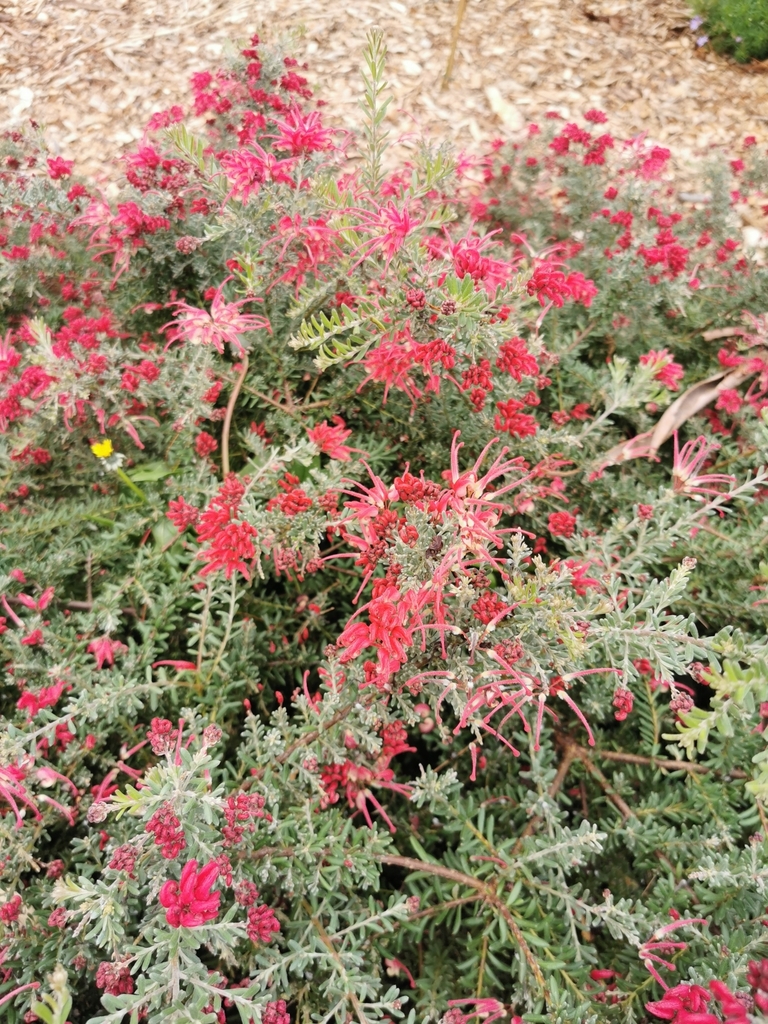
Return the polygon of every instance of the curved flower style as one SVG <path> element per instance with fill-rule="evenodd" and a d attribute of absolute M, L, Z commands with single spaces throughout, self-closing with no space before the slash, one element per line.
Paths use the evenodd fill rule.
<path fill-rule="evenodd" d="M 219 867 L 215 861 L 210 862 L 199 870 L 197 860 L 190 860 L 182 869 L 180 881 L 169 880 L 164 883 L 159 894 L 159 902 L 166 910 L 166 921 L 172 927 L 198 927 L 218 916 L 221 893 L 209 891 L 219 875 Z"/>

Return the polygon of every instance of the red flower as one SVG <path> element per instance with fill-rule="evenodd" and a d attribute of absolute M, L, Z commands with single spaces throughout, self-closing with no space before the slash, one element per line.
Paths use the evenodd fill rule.
<path fill-rule="evenodd" d="M 210 862 L 198 871 L 197 860 L 191 860 L 182 869 L 180 881 L 169 880 L 164 883 L 159 894 L 159 902 L 166 910 L 166 921 L 172 927 L 198 927 L 211 920 L 218 916 L 221 893 L 210 891 L 218 876 L 219 868 L 215 861 Z"/>
<path fill-rule="evenodd" d="M 218 449 L 218 443 L 214 437 L 205 431 L 201 431 L 195 439 L 195 451 L 199 457 L 204 458 L 211 454 Z"/>
<path fill-rule="evenodd" d="M 519 437 L 532 436 L 536 434 L 538 426 L 534 417 L 519 411 L 525 407 L 524 403 L 513 398 L 505 402 L 498 402 L 496 407 L 498 411 L 494 421 L 494 429 L 507 431 L 510 435 Z"/>
<path fill-rule="evenodd" d="M 574 533 L 576 524 L 576 518 L 568 512 L 564 511 L 550 514 L 548 518 L 548 526 L 550 533 L 554 536 L 562 536 L 566 538 L 572 537 Z"/>
<path fill-rule="evenodd" d="M 200 511 L 196 506 L 189 505 L 181 495 L 177 500 L 171 500 L 169 503 L 169 510 L 166 514 L 167 518 L 176 526 L 179 532 L 183 532 L 186 528 L 192 525 L 196 525 L 200 517 Z"/>
<path fill-rule="evenodd" d="M 676 1024 L 719 1024 L 718 1017 L 706 1011 L 706 1004 L 712 997 L 702 986 L 682 984 L 667 990 L 662 999 L 658 1001 L 645 1003 L 645 1007 L 651 1014 L 664 1020 L 672 1021 Z"/>
<path fill-rule="evenodd" d="M 512 375 L 517 382 L 521 381 L 523 375 L 532 376 L 539 375 L 539 366 L 535 359 L 529 352 L 523 338 L 514 337 L 500 345 L 499 356 L 496 361 L 496 367 Z"/>
<path fill-rule="evenodd" d="M 74 165 L 74 161 L 68 161 L 57 155 L 57 157 L 47 159 L 49 175 L 52 180 L 57 180 L 63 177 L 67 177 L 71 175 Z"/>
<path fill-rule="evenodd" d="M 617 721 L 622 721 L 626 719 L 633 709 L 633 694 L 625 688 L 620 687 L 615 690 L 612 704 L 617 709 L 614 716 Z"/>
<path fill-rule="evenodd" d="M 154 833 L 155 845 L 161 847 L 161 854 L 166 859 L 174 859 L 186 846 L 185 836 L 181 828 L 181 823 L 174 813 L 170 803 L 164 803 L 150 819 L 146 827 L 147 832 Z"/>
<path fill-rule="evenodd" d="M 484 624 L 488 624 L 502 616 L 509 607 L 495 593 L 485 593 L 475 601 L 471 607 L 475 617 Z"/>
<path fill-rule="evenodd" d="M 201 571 L 201 575 L 206 575 L 219 569 L 224 569 L 228 580 L 235 572 L 240 571 L 246 580 L 250 580 L 250 572 L 247 563 L 255 557 L 256 553 L 252 539 L 258 533 L 250 523 L 234 521 L 223 526 L 220 532 L 216 534 L 208 548 L 201 554 L 207 564 Z"/>

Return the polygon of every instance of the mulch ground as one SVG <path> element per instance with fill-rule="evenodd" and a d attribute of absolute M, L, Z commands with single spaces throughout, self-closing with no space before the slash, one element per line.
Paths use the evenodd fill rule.
<path fill-rule="evenodd" d="M 0 0 L 0 122 L 5 128 L 31 117 L 45 125 L 53 150 L 75 160 L 78 171 L 99 177 L 112 192 L 120 171 L 113 158 L 141 137 L 144 124 L 154 111 L 187 102 L 189 74 L 216 65 L 229 43 L 257 31 L 266 41 L 290 36 L 293 55 L 310 65 L 308 76 L 327 105 L 328 119 L 349 127 L 359 123 L 359 62 L 367 29 L 375 24 L 384 30 L 389 50 L 388 77 L 394 97 L 389 118 L 394 137 L 413 138 L 423 134 L 476 150 L 493 138 L 555 109 L 570 119 L 595 106 L 608 112 L 612 133 L 625 139 L 640 132 L 673 149 L 682 175 L 695 157 L 718 149 L 736 151 L 746 134 L 768 142 L 768 66 L 741 67 L 698 46 L 689 27 L 691 12 L 683 0 L 468 0 L 452 77 L 446 87 L 442 82 L 460 0 L 197 0 Z"/>

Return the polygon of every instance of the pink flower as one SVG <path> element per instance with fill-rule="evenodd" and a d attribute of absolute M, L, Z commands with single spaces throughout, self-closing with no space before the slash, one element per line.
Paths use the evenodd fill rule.
<path fill-rule="evenodd" d="M 368 374 L 359 387 L 358 392 L 370 381 L 383 382 L 385 386 L 382 404 L 385 405 L 390 388 L 394 387 L 408 395 L 415 408 L 416 400 L 422 395 L 410 375 L 415 363 L 415 353 L 410 345 L 399 340 L 392 339 L 385 341 L 368 353 L 362 363 Z"/>
<path fill-rule="evenodd" d="M 18 920 L 20 914 L 22 903 L 22 898 L 17 892 L 7 901 L 0 906 L 0 920 L 5 924 L 10 924 Z"/>
<path fill-rule="evenodd" d="M 653 147 L 649 155 L 644 158 L 638 171 L 638 175 L 645 180 L 651 180 L 660 176 L 664 169 L 671 155 L 670 150 L 660 147 Z"/>
<path fill-rule="evenodd" d="M 674 391 L 679 390 L 679 383 L 685 372 L 683 366 L 673 361 L 673 357 L 665 348 L 659 351 L 651 350 L 639 358 L 640 365 L 649 365 L 655 368 L 653 377 L 669 390 Z"/>
<path fill-rule="evenodd" d="M 64 683 L 60 681 L 49 687 L 44 687 L 37 691 L 26 690 L 17 702 L 16 706 L 20 710 L 26 710 L 30 719 L 37 715 L 41 709 L 55 705 L 63 692 Z"/>
<path fill-rule="evenodd" d="M 169 880 L 164 883 L 159 894 L 159 902 L 166 910 L 166 921 L 172 927 L 198 927 L 218 916 L 221 893 L 212 893 L 211 888 L 219 875 L 219 868 L 215 861 L 210 862 L 199 870 L 197 860 L 191 860 L 182 869 L 180 881 Z"/>
<path fill-rule="evenodd" d="M 449 1000 L 448 1005 L 452 1008 L 468 1004 L 475 1007 L 469 1012 L 463 1013 L 457 1009 L 452 1012 L 459 1014 L 462 1024 L 474 1017 L 483 1018 L 484 1024 L 491 1024 L 495 1019 L 503 1018 L 506 1014 L 505 1005 L 493 998 L 465 998 L 463 999 Z"/>
<path fill-rule="evenodd" d="M 416 983 L 411 972 L 406 965 L 399 960 L 394 958 L 385 958 L 384 962 L 388 976 L 393 977 L 399 977 L 402 973 L 406 976 L 412 989 L 416 989 Z"/>
<path fill-rule="evenodd" d="M 270 137 L 274 138 L 273 149 L 290 151 L 292 156 L 298 156 L 303 153 L 309 153 L 333 148 L 332 136 L 333 130 L 324 127 L 319 112 L 313 111 L 305 114 L 297 105 L 290 109 L 283 121 L 275 120 L 279 133 Z"/>
<path fill-rule="evenodd" d="M 255 143 L 251 143 L 251 148 L 230 151 L 221 158 L 221 165 L 232 188 L 228 195 L 227 200 L 233 197 L 241 199 L 246 204 L 251 194 L 257 194 L 262 184 L 269 181 L 294 185 L 290 174 L 294 163 L 292 159 L 279 160 L 273 155 L 268 153 Z"/>
<path fill-rule="evenodd" d="M 715 404 L 715 409 L 723 411 L 731 415 L 737 414 L 743 403 L 743 399 L 736 389 L 726 389 L 720 393 Z"/>
<path fill-rule="evenodd" d="M 266 1004 L 262 1012 L 262 1024 L 290 1024 L 290 1015 L 287 1011 L 285 1000 L 280 999 Z"/>
<path fill-rule="evenodd" d="M 104 990 L 107 995 L 117 995 L 133 993 L 134 989 L 134 981 L 130 972 L 130 963 L 105 961 L 100 963 L 96 973 L 96 984 L 98 988 Z"/>
<path fill-rule="evenodd" d="M 682 449 L 678 449 L 678 435 L 675 431 L 674 440 L 674 455 L 672 477 L 673 488 L 676 493 L 690 495 L 698 494 L 715 496 L 723 493 L 719 486 L 725 484 L 728 488 L 735 483 L 735 477 L 725 474 L 700 474 L 699 471 L 712 453 L 718 450 L 720 446 L 703 436 L 687 443 Z"/>
<path fill-rule="evenodd" d="M 47 160 L 49 175 L 52 180 L 57 180 L 71 175 L 74 165 L 74 161 L 66 160 L 59 156 Z"/>
<path fill-rule="evenodd" d="M 116 653 L 128 650 L 128 647 L 120 641 L 112 640 L 107 634 L 91 642 L 88 646 L 87 651 L 93 654 L 96 660 L 98 669 L 101 670 L 105 664 L 113 666 Z"/>
<path fill-rule="evenodd" d="M 53 597 L 54 591 L 54 587 L 49 587 L 44 590 L 39 599 L 35 599 L 25 594 L 19 594 L 17 600 L 24 606 L 32 610 L 37 610 L 42 611 L 47 607 Z"/>
<path fill-rule="evenodd" d="M 280 932 L 280 925 L 271 908 L 265 905 L 249 907 L 247 918 L 247 935 L 253 943 L 268 943 L 272 941 L 272 934 Z"/>
<path fill-rule="evenodd" d="M 352 449 L 342 443 L 351 435 L 352 431 L 345 428 L 344 420 L 339 416 L 333 416 L 334 426 L 330 426 L 326 420 L 307 431 L 310 440 L 316 444 L 319 449 L 333 459 L 348 462 Z"/>
<path fill-rule="evenodd" d="M 391 200 L 386 206 L 379 207 L 376 213 L 364 212 L 365 223 L 360 225 L 358 229 L 366 231 L 371 235 L 371 239 L 365 245 L 365 252 L 362 259 L 372 256 L 377 250 L 383 252 L 387 270 L 394 256 L 403 246 L 409 234 L 422 223 L 418 220 L 413 218 L 406 204 L 401 210 Z"/>
<path fill-rule="evenodd" d="M 262 329 L 272 331 L 268 319 L 260 315 L 242 313 L 239 308 L 254 300 L 246 299 L 226 303 L 220 287 L 213 296 L 210 312 L 189 305 L 181 300 L 176 302 L 177 311 L 176 319 L 165 327 L 172 326 L 171 340 L 185 340 L 192 344 L 213 345 L 219 353 L 224 353 L 224 342 L 231 344 L 241 356 L 245 351 L 239 335 Z"/>

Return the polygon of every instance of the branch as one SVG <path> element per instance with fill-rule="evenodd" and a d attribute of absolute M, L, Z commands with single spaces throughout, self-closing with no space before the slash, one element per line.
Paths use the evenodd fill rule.
<path fill-rule="evenodd" d="M 459 4 L 456 19 L 452 33 L 448 60 L 442 83 L 442 90 L 445 90 L 450 80 L 453 70 L 455 58 L 463 20 L 465 13 L 467 4 L 467 0 L 459 0 Z"/>
<path fill-rule="evenodd" d="M 235 405 L 248 370 L 249 362 L 247 352 L 241 359 L 241 371 L 236 381 L 229 399 L 224 420 L 222 434 L 222 477 L 226 478 L 230 472 L 229 453 L 229 445 L 230 431 Z"/>
<path fill-rule="evenodd" d="M 517 923 L 506 905 L 490 886 L 480 880 L 459 871 L 413 858 L 390 855 L 378 855 L 377 859 L 383 863 L 401 867 L 407 870 L 425 872 L 439 876 L 474 889 L 480 893 L 482 899 L 500 913 L 516 941 L 538 984 L 545 999 L 549 1002 L 549 995 L 542 972 Z"/>
<path fill-rule="evenodd" d="M 675 760 L 667 760 L 616 751 L 596 751 L 595 753 L 602 759 L 628 764 L 643 765 L 671 771 L 682 770 L 698 774 L 706 774 L 710 771 L 707 767 L 694 762 Z"/>
<path fill-rule="evenodd" d="M 621 814 L 624 821 L 636 816 L 632 810 L 615 790 L 602 772 L 592 761 L 586 749 L 575 745 L 574 752 L 576 757 L 593 777 L 596 778 L 607 797 L 614 804 Z"/>
<path fill-rule="evenodd" d="M 573 761 L 577 757 L 573 744 L 569 744 L 565 749 L 564 753 L 554 780 L 549 789 L 548 794 L 552 799 L 556 796 L 563 784 Z M 513 851 L 515 855 L 519 854 L 524 839 L 532 835 L 541 820 L 540 816 L 534 816 L 528 822 L 519 837 Z"/>
<path fill-rule="evenodd" d="M 311 906 L 306 899 L 302 899 L 302 906 L 307 913 L 320 939 L 336 963 L 342 978 L 349 985 L 349 980 L 341 958 L 330 937 L 325 930 L 318 917 L 313 915 Z M 366 1018 L 359 1000 L 352 990 L 350 985 L 347 992 L 348 997 L 354 1009 L 360 1024 L 369 1024 Z"/>

